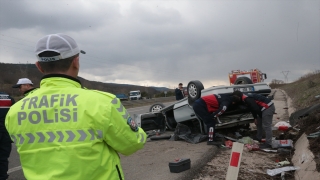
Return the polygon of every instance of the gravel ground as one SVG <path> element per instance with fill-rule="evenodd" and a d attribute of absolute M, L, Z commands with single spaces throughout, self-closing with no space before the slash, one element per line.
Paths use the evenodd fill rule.
<path fill-rule="evenodd" d="M 285 161 L 287 158 L 290 162 L 292 154 L 286 155 L 280 155 L 277 153 L 272 153 L 260 151 L 249 151 L 248 148 L 244 147 L 238 176 L 238 180 L 249 180 L 256 179 L 254 180 L 275 179 L 282 179 L 278 176 L 271 177 L 266 173 L 267 169 L 273 169 L 277 168 L 277 162 Z M 225 179 L 229 163 L 230 153 L 231 155 L 231 149 L 227 148 L 220 148 L 218 154 L 203 168 L 201 172 L 194 177 L 194 180 L 209 180 L 213 179 L 216 180 L 221 179 Z M 273 102 L 275 103 L 276 113 L 273 117 L 273 125 L 280 121 L 288 121 L 288 114 L 286 96 L 279 89 L 275 93 Z M 287 172 L 285 175 L 285 179 L 288 180 L 294 179 L 294 172 Z M 251 129 L 254 130 L 255 129 L 255 125 L 251 123 Z M 281 133 L 277 131 L 274 131 L 274 136 Z M 250 132 L 254 134 L 254 131 Z"/>

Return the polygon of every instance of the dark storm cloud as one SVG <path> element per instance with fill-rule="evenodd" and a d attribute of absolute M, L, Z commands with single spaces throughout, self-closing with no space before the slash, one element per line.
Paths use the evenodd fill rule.
<path fill-rule="evenodd" d="M 1 28 L 1 33 L 12 36 L 35 41 L 31 46 L 42 36 L 49 33 L 64 32 L 75 38 L 81 48 L 88 53 L 81 56 L 81 72 L 90 79 L 102 81 L 142 83 L 148 82 L 175 85 L 179 82 L 186 84 L 188 80 L 198 79 L 204 82 L 205 86 L 211 86 L 207 83 L 221 83 L 228 84 L 228 73 L 232 70 L 246 70 L 257 68 L 268 74 L 268 83 L 273 79 L 284 79 L 282 71 L 289 71 L 289 80 L 294 80 L 306 73 L 320 68 L 320 26 L 319 22 L 320 12 L 320 1 L 180 1 L 57 1 L 34 4 L 41 1 L 9 1 L 1 1 Z M 16 46 L 15 44 L 2 44 L 8 51 L 0 55 L 11 61 L 13 55 L 19 56 L 25 53 L 17 49 L 13 50 L 4 45 Z M 20 12 L 15 14 L 8 9 L 15 9 Z M 46 9 L 47 6 L 59 8 Z"/>
<path fill-rule="evenodd" d="M 1 23 L 0 30 L 12 29 L 15 28 L 19 29 L 40 28 L 44 32 L 57 32 L 73 30 L 81 31 L 82 30 L 92 28 L 97 28 L 113 22 L 120 17 L 119 8 L 115 3 L 103 3 L 99 6 L 93 6 L 83 1 L 50 1 L 46 0 L 42 1 L 20 0 L 14 1 L 2 0 L 0 3 L 0 21 Z"/>

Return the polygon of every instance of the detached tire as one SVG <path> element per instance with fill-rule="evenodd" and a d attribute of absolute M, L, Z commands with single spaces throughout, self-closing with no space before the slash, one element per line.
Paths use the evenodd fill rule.
<path fill-rule="evenodd" d="M 237 78 L 234 84 L 253 84 L 253 83 L 251 79 L 247 77 L 240 77 L 238 78 Z"/>
<path fill-rule="evenodd" d="M 162 110 L 165 106 L 161 103 L 156 103 L 158 104 L 154 104 L 149 108 L 149 112 L 158 112 Z"/>
<path fill-rule="evenodd" d="M 192 81 L 191 80 L 188 84 L 187 88 L 188 96 L 188 101 L 189 105 L 193 105 L 194 102 L 201 97 L 201 90 L 205 89 L 204 88 L 203 85 L 200 81 L 196 80 Z"/>

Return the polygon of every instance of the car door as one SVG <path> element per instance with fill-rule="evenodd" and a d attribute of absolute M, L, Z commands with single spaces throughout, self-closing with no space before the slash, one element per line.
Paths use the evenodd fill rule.
<path fill-rule="evenodd" d="M 178 123 L 188 121 L 192 119 L 196 118 L 195 114 L 192 107 L 188 104 L 188 102 L 187 98 L 179 102 L 174 105 L 173 110 L 175 121 Z"/>

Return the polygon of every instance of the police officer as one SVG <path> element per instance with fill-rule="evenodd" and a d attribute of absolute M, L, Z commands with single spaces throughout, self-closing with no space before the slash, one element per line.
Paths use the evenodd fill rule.
<path fill-rule="evenodd" d="M 119 100 L 112 94 L 94 90 L 85 89 L 81 87 L 81 83 L 77 78 L 79 70 L 79 55 L 80 51 L 75 41 L 69 36 L 62 34 L 51 34 L 42 38 L 37 42 L 35 52 L 38 59 L 36 66 L 44 75 L 40 83 L 40 88 L 36 91 L 15 104 L 10 110 L 6 118 L 6 126 L 8 131 L 15 143 L 21 160 L 21 165 L 26 179 L 57 179 L 61 180 L 80 179 L 107 180 L 124 179 L 124 174 L 120 162 L 118 153 L 129 155 L 144 147 L 147 137 L 145 132 L 137 126 Z"/>
<path fill-rule="evenodd" d="M 12 88 L 19 88 L 19 91 L 25 96 L 26 96 L 32 93 L 36 90 L 38 89 L 36 87 L 35 89 L 31 80 L 27 78 L 22 78 L 18 80 L 17 84 L 12 86 Z"/>
<path fill-rule="evenodd" d="M 257 136 L 252 138 L 261 142 L 263 130 L 265 131 L 266 137 L 266 142 L 263 144 L 259 145 L 260 149 L 271 148 L 272 140 L 272 125 L 273 115 L 275 111 L 275 108 L 273 102 L 269 99 L 264 96 L 257 94 L 252 93 L 244 94 L 242 92 L 238 91 L 234 91 L 233 95 L 238 98 L 246 105 L 248 106 L 254 118 L 254 122 L 257 127 Z"/>
<path fill-rule="evenodd" d="M 208 135 L 208 139 L 207 144 L 210 145 L 219 145 L 222 143 L 220 138 L 216 137 L 215 129 L 216 121 L 217 117 L 218 117 L 224 113 L 231 104 L 236 104 L 235 100 L 232 96 L 223 94 L 219 95 L 220 94 L 214 94 L 210 95 L 204 96 L 198 99 L 194 102 L 193 107 L 194 111 L 198 117 L 200 117 L 205 124 L 207 128 Z"/>
<path fill-rule="evenodd" d="M 4 180 L 8 178 L 8 173 L 7 175 L 8 167 L 8 160 L 11 150 L 11 144 L 12 142 L 8 133 L 5 127 L 5 118 L 10 107 L 15 103 L 14 99 L 7 94 L 3 92 L 0 92 L 0 180 Z"/>

